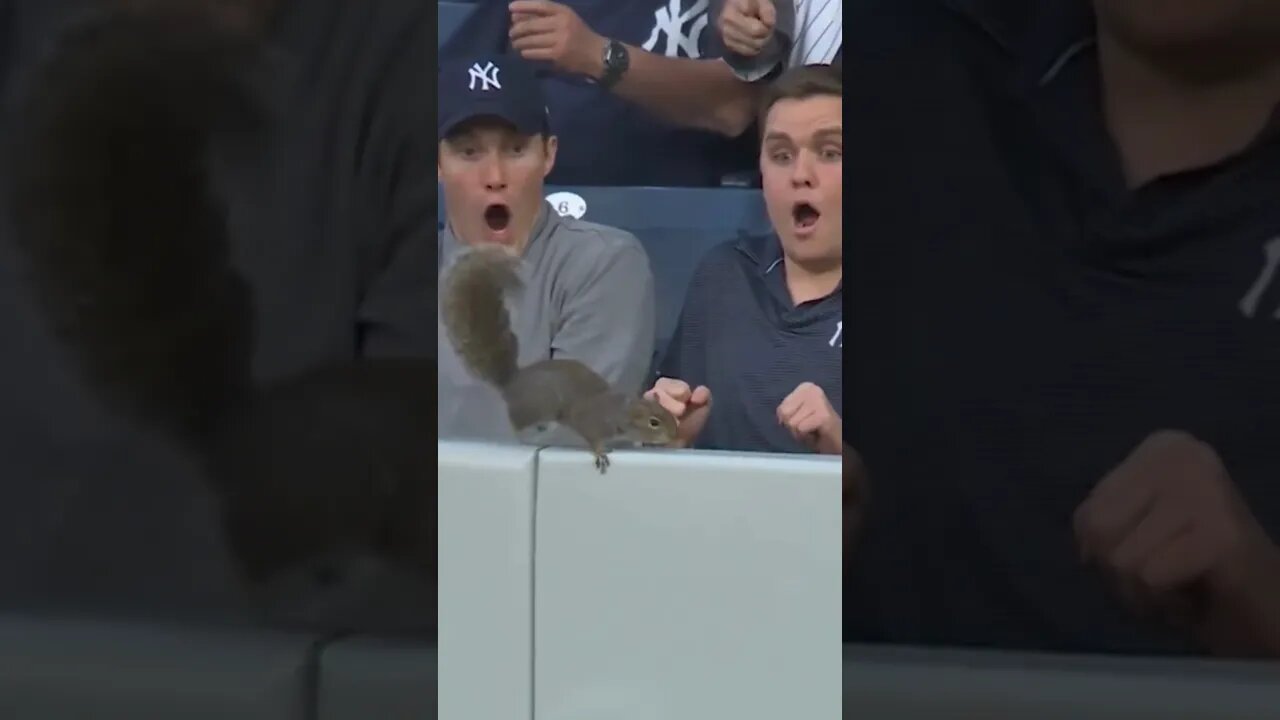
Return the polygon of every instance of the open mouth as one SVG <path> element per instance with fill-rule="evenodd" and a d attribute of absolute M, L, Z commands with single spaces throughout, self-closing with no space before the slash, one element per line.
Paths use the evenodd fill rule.
<path fill-rule="evenodd" d="M 794 221 L 797 227 L 801 229 L 810 229 L 817 223 L 820 217 L 820 213 L 812 204 L 801 202 L 793 206 L 792 212 Z"/>
<path fill-rule="evenodd" d="M 500 204 L 493 204 L 486 207 L 484 213 L 484 218 L 487 225 L 491 231 L 498 232 L 506 230 L 511 220 L 511 212 L 508 206 Z"/>

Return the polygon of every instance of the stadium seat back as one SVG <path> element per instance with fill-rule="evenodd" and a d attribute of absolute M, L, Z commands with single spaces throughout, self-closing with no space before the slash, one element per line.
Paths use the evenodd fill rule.
<path fill-rule="evenodd" d="M 655 275 L 657 307 L 657 347 L 659 354 L 673 333 L 690 279 L 700 259 L 710 248 L 746 233 L 767 232 L 770 227 L 759 190 L 718 188 L 550 187 L 545 190 L 548 200 L 558 212 L 626 230 L 636 235 L 646 249 Z M 443 195 L 439 197 L 443 215 Z"/>
<path fill-rule="evenodd" d="M 438 2 L 438 47 L 443 46 L 455 31 L 475 8 L 474 2 L 453 0 Z"/>

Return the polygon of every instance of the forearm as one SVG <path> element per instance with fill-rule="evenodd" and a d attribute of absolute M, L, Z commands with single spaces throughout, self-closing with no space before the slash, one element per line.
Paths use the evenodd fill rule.
<path fill-rule="evenodd" d="M 730 137 L 737 137 L 750 126 L 754 118 L 756 99 L 756 87 L 737 78 L 731 68 L 721 60 L 668 57 L 628 45 L 630 65 L 628 70 L 610 91 L 673 124 L 711 131 Z M 604 39 L 600 43 L 600 63 L 588 73 L 598 80 L 603 72 Z"/>
<path fill-rule="evenodd" d="M 624 331 L 601 336 L 601 342 L 595 345 L 557 346 L 552 348 L 551 357 L 577 360 L 593 370 L 616 391 L 627 396 L 639 395 L 644 389 L 652 350 L 646 350 L 638 335 L 631 333 L 626 325 L 619 325 Z"/>
<path fill-rule="evenodd" d="M 630 306 L 630 318 L 625 313 L 619 316 L 617 327 L 630 328 L 630 333 L 624 337 L 624 350 L 619 362 L 623 370 L 613 386 L 631 396 L 638 395 L 648 388 L 648 382 L 653 360 L 656 331 L 656 290 L 651 270 L 646 265 L 642 271 L 638 268 L 632 273 L 632 282 L 641 277 L 643 289 L 639 301 Z"/>
<path fill-rule="evenodd" d="M 655 283 L 647 256 L 639 242 L 629 235 L 620 232 L 614 239 L 623 249 L 600 256 L 595 262 L 585 260 L 574 279 L 566 278 L 566 288 L 573 288 L 551 343 L 551 356 L 578 360 L 596 372 L 616 390 L 630 396 L 637 395 L 648 386 L 646 382 L 653 353 L 656 317 Z"/>

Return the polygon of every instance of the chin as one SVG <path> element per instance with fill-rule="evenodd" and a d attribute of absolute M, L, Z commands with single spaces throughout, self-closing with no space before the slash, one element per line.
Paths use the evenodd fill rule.
<path fill-rule="evenodd" d="M 842 261 L 842 256 L 839 250 L 831 250 L 833 243 L 827 239 L 817 238 L 807 238 L 801 240 L 793 239 L 785 240 L 783 246 L 785 255 L 793 262 L 808 266 L 839 265 Z"/>

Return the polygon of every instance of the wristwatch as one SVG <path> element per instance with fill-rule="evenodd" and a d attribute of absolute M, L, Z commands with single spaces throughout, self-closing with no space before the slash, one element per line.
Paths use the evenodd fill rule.
<path fill-rule="evenodd" d="M 604 70 L 598 82 L 604 89 L 609 89 L 619 81 L 629 68 L 629 52 L 624 44 L 616 40 L 610 40 L 606 43 L 603 53 L 603 62 Z"/>

